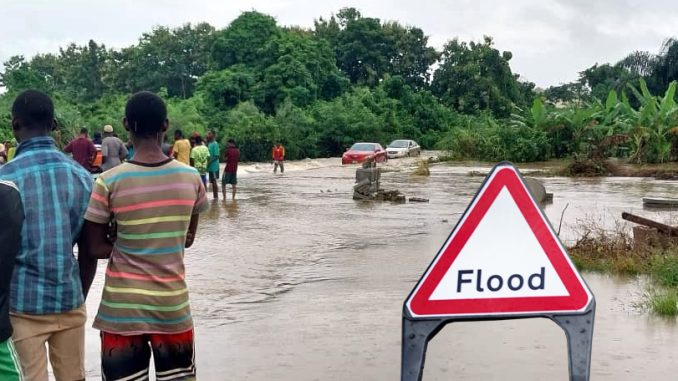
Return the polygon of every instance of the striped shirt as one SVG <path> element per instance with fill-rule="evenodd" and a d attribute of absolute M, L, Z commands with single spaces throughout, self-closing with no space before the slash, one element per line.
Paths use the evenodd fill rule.
<path fill-rule="evenodd" d="M 117 223 L 117 238 L 107 267 L 101 304 L 93 326 L 103 331 L 119 334 L 176 333 L 190 330 L 193 326 L 190 310 L 183 258 L 187 231 L 192 214 L 202 213 L 208 206 L 204 188 L 196 170 L 175 160 L 170 159 L 158 164 L 125 163 L 100 175 L 95 184 L 85 218 L 93 223 L 106 224 L 112 219 Z"/>
<path fill-rule="evenodd" d="M 56 149 L 53 139 L 49 137 L 37 137 L 20 143 L 15 159 L 0 168 L 0 179 L 14 182 L 20 191 L 25 217 L 21 235 L 21 246 L 16 262 L 11 284 L 10 305 L 12 312 L 41 315 L 66 312 L 81 306 L 84 302 L 78 264 L 72 250 L 81 230 L 92 187 L 92 177 L 81 166 Z"/>

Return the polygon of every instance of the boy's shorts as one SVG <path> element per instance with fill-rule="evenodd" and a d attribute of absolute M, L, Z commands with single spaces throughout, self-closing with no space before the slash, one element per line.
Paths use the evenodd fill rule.
<path fill-rule="evenodd" d="M 217 181 L 219 178 L 219 172 L 218 170 L 216 171 L 209 171 L 209 180 L 210 182 Z"/>
<path fill-rule="evenodd" d="M 0 380 L 7 381 L 22 381 L 23 379 L 21 368 L 16 350 L 14 348 L 11 338 L 3 342 L 0 342 Z"/>
<path fill-rule="evenodd" d="M 236 185 L 237 183 L 237 173 L 233 172 L 224 172 L 222 179 L 222 183 L 223 185 L 228 184 Z"/>
<path fill-rule="evenodd" d="M 102 375 L 104 380 L 135 380 L 148 379 L 150 361 L 152 352 L 157 380 L 195 380 L 196 374 L 194 359 L 194 343 L 193 330 L 176 334 L 148 334 L 125 336 L 101 331 L 101 353 Z"/>

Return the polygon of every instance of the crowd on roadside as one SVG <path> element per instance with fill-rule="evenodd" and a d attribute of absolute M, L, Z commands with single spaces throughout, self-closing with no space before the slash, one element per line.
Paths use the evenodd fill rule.
<path fill-rule="evenodd" d="M 208 132 L 205 140 L 196 132 L 187 139 L 181 130 L 175 130 L 173 145 L 164 137 L 170 126 L 164 101 L 152 92 L 139 92 L 130 97 L 124 110 L 123 125 L 130 137 L 127 145 L 115 135 L 113 127 L 107 124 L 91 141 L 86 128 L 63 149 L 70 157 L 60 152 L 50 134 L 57 128 L 53 103 L 49 96 L 37 90 L 27 90 L 17 96 L 11 110 L 13 131 L 17 144 L 0 144 L 0 216 L 4 217 L 0 235 L 0 380 L 48 381 L 48 360 L 58 381 L 85 380 L 84 358 L 86 310 L 85 301 L 96 273 L 98 259 L 108 259 L 103 290 L 93 327 L 101 331 L 101 372 L 104 380 L 147 380 L 152 356 L 157 380 L 194 380 L 196 376 L 192 318 L 185 279 L 184 250 L 192 245 L 197 233 L 199 214 L 208 208 L 206 190 L 209 182 L 217 199 L 220 157 L 226 162 L 222 179 L 224 199 L 228 183 L 232 185 L 232 199 L 236 196 L 237 170 L 240 153 L 235 141 L 228 138 L 223 156 L 213 131 Z M 278 143 L 272 151 L 275 172 L 284 170 L 284 148 Z"/>

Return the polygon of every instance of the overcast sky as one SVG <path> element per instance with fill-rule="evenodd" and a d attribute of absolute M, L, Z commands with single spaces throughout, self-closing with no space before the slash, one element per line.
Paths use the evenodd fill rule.
<path fill-rule="evenodd" d="M 678 35 L 678 2 L 667 0 L 388 0 L 86 0 L 0 0 L 0 61 L 4 62 L 12 55 L 32 56 L 37 53 L 57 52 L 59 47 L 72 42 L 83 44 L 90 39 L 118 48 L 134 44 L 142 33 L 157 25 L 179 26 L 184 23 L 206 21 L 218 28 L 226 27 L 242 11 L 254 9 L 274 16 L 281 25 L 313 26 L 313 19 L 335 13 L 342 7 L 351 6 L 358 8 L 363 15 L 420 27 L 430 38 L 430 44 L 439 49 L 447 40 L 457 37 L 463 40 L 481 39 L 483 35 L 493 36 L 497 49 L 513 51 L 512 70 L 541 87 L 575 80 L 582 70 L 596 63 L 615 62 L 634 50 L 647 50 L 656 53 L 664 39 Z"/>

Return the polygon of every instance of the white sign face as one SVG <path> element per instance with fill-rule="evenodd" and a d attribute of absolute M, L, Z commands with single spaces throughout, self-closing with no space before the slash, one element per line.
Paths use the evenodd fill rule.
<path fill-rule="evenodd" d="M 591 293 L 572 263 L 554 231 L 527 189 L 516 168 L 507 163 L 496 166 L 490 174 L 453 231 L 405 303 L 405 307 L 413 317 L 477 316 L 510 315 L 537 316 L 552 313 L 580 312 L 585 310 L 593 298 Z"/>
<path fill-rule="evenodd" d="M 457 257 L 430 297 L 431 300 L 466 299 L 480 299 L 510 297 L 548 296 L 565 296 L 569 294 L 542 247 L 537 240 L 508 190 L 504 186 L 482 220 L 459 253 Z"/>

